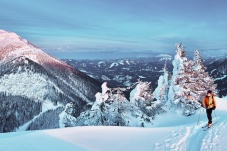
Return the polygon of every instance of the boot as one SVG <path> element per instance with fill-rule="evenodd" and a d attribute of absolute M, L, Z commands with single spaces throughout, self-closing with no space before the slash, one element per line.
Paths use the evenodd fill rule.
<path fill-rule="evenodd" d="M 212 123 L 209 123 L 208 126 L 209 129 L 212 125 Z"/>

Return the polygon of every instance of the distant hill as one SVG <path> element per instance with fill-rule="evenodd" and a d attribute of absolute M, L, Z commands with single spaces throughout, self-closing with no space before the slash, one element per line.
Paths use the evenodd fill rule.
<path fill-rule="evenodd" d="M 141 79 L 143 81 L 151 81 L 151 83 L 153 90 L 157 87 L 157 81 L 159 77 L 163 72 L 162 70 L 166 62 L 168 72 L 173 70 L 172 61 L 172 57 L 168 55 L 163 54 L 154 57 L 132 58 L 125 59 L 103 60 L 84 60 L 64 59 L 62 60 L 73 66 L 82 72 L 96 79 L 101 82 L 108 82 L 108 85 L 116 87 L 119 86 L 128 86 L 137 81 L 137 79 Z M 225 87 L 227 80 L 226 67 L 226 58 L 224 57 L 217 58 L 213 57 L 204 58 L 204 62 L 208 72 L 215 80 L 215 84 L 218 84 L 219 96 L 223 96 L 227 95 L 227 90 Z"/>

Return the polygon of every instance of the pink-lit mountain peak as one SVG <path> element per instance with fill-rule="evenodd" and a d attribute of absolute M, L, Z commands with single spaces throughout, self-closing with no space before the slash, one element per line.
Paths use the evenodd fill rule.
<path fill-rule="evenodd" d="M 36 70 L 43 70 L 38 72 L 49 76 L 47 77 L 59 82 L 58 83 L 59 88 L 55 88 L 61 90 L 59 89 L 67 88 L 67 91 L 71 93 L 77 93 L 75 95 L 82 100 L 89 102 L 94 99 L 94 94 L 100 89 L 99 87 L 100 83 L 84 74 L 78 70 L 64 62 L 49 55 L 43 51 L 26 40 L 22 38 L 15 33 L 9 32 L 0 29 L 0 64 L 4 65 L 6 66 L 10 64 L 15 71 L 20 70 L 20 68 L 24 68 L 23 64 L 27 64 L 29 67 L 33 65 Z M 74 102 L 74 97 L 69 98 Z"/>
<path fill-rule="evenodd" d="M 4 31 L 5 30 L 0 30 L 0 45 L 1 43 L 0 47 L 2 48 L 6 47 L 10 47 L 11 45 L 11 49 L 16 48 L 22 48 L 20 47 L 29 48 L 35 48 L 35 46 L 34 46 L 27 41 L 28 40 L 23 39 L 16 34 L 16 33 Z"/>
<path fill-rule="evenodd" d="M 37 47 L 32 44 L 26 40 L 17 35 L 16 33 L 4 31 L 5 30 L 0 30 L 0 62 L 10 59 L 10 58 L 14 58 L 18 57 L 23 56 L 37 63 L 46 67 L 54 67 L 52 66 L 63 68 L 67 68 L 71 69 L 71 66 L 67 65 L 66 63 L 55 58 L 47 54 Z"/>

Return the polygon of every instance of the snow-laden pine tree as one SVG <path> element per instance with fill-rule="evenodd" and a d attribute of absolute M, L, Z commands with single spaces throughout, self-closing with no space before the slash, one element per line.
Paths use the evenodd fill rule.
<path fill-rule="evenodd" d="M 209 76 L 208 72 L 206 72 L 206 67 L 204 65 L 203 60 L 201 56 L 199 51 L 197 50 L 195 50 L 194 53 L 194 59 L 193 74 L 192 79 L 196 79 L 196 85 L 195 90 L 197 93 L 197 95 L 195 97 L 196 100 L 202 100 L 203 98 L 206 94 L 207 90 L 211 90 L 212 92 L 216 94 L 217 93 L 216 90 L 217 85 L 215 84 L 213 78 Z"/>
<path fill-rule="evenodd" d="M 193 56 L 194 62 L 195 64 L 194 69 L 200 72 L 205 72 L 206 69 L 204 65 L 203 60 L 201 56 L 199 51 L 197 50 L 195 50 L 194 53 L 194 58 Z"/>
<path fill-rule="evenodd" d="M 138 106 L 140 106 L 140 104 L 144 102 L 146 104 L 152 104 L 149 102 L 152 102 L 154 98 L 153 94 L 150 92 L 152 91 L 151 88 L 151 82 L 143 82 L 140 80 L 138 80 L 137 84 L 134 90 L 131 91 L 130 98 L 130 102 Z"/>
<path fill-rule="evenodd" d="M 203 64 L 202 59 L 198 51 L 195 51 L 194 61 L 190 60 L 187 59 L 185 55 L 186 53 L 184 49 L 185 48 L 180 45 L 182 44 L 177 44 L 177 53 L 173 61 L 173 67 L 174 65 L 172 79 L 170 85 L 168 96 L 169 104 L 171 107 L 175 107 L 175 109 L 179 109 L 182 110 L 183 115 L 189 116 L 190 115 L 194 114 L 196 110 L 197 109 L 201 106 L 200 102 L 207 90 L 213 90 L 217 87 L 214 84 L 212 79 L 205 70 L 205 68 Z"/>
<path fill-rule="evenodd" d="M 151 82 L 143 82 L 139 80 L 138 81 L 136 87 L 131 91 L 130 96 L 130 102 L 136 106 L 137 106 L 147 115 L 153 118 L 155 118 L 155 115 L 161 113 L 165 111 L 161 108 L 161 104 L 162 105 L 160 100 L 158 101 L 154 96 L 152 93 L 151 85 Z"/>
<path fill-rule="evenodd" d="M 150 126 L 152 125 L 151 120 L 152 122 L 152 118 L 148 116 L 137 106 L 130 102 L 124 97 L 123 92 L 127 89 L 125 88 L 108 88 L 106 81 L 102 86 L 102 93 L 98 92 L 96 95 L 96 100 L 91 109 L 81 113 L 79 117 L 77 117 L 76 125 L 81 126 L 95 125 L 114 126 L 128 126 L 145 127 Z M 143 94 L 141 92 L 141 95 L 146 95 L 145 93 Z"/>
<path fill-rule="evenodd" d="M 163 69 L 163 74 L 159 77 L 158 81 L 158 85 L 154 92 L 153 93 L 154 96 L 157 100 L 158 101 L 163 105 L 167 102 L 168 98 L 169 82 L 169 76 L 168 72 L 166 68 L 166 62 Z"/>
<path fill-rule="evenodd" d="M 183 93 L 183 88 L 179 85 L 179 81 L 181 77 L 184 73 L 182 72 L 185 70 L 184 67 L 185 62 L 187 62 L 187 58 L 185 56 L 185 52 L 181 44 L 177 44 L 177 47 L 176 54 L 172 63 L 173 65 L 173 69 L 172 78 L 170 82 L 170 84 L 168 96 L 168 101 L 167 105 L 172 107 L 173 106 L 175 105 L 175 107 L 180 105 L 180 103 L 182 99 L 179 95 L 179 93 Z M 180 95 L 183 96 L 184 96 L 184 94 Z"/>
<path fill-rule="evenodd" d="M 74 106 L 72 102 L 68 103 L 67 103 L 64 111 L 60 114 L 59 115 L 59 120 L 60 118 L 59 122 L 59 126 L 60 128 L 69 127 L 73 127 L 77 125 L 75 125 L 76 123 L 76 119 L 73 115 L 74 110 Z"/>

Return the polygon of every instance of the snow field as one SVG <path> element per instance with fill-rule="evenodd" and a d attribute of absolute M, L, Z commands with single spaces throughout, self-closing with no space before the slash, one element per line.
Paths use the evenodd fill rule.
<path fill-rule="evenodd" d="M 31 131 L 0 134 L 0 151 L 31 151 L 29 150 L 38 151 L 60 151 L 64 150 L 71 151 L 124 151 L 128 150 L 133 151 L 203 151 L 223 151 L 227 150 L 226 144 L 227 142 L 227 102 L 227 98 L 223 99 L 216 98 L 218 106 L 214 113 L 216 113 L 217 119 L 213 113 L 214 125 L 209 129 L 204 132 L 201 127 L 207 124 L 207 120 L 205 111 L 201 109 L 200 121 L 198 124 L 199 111 L 196 115 L 188 117 L 170 114 L 162 115 L 163 119 L 160 117 L 156 119 L 156 123 L 159 123 L 150 128 L 119 127 L 89 127 L 76 127 L 39 131 Z"/>

